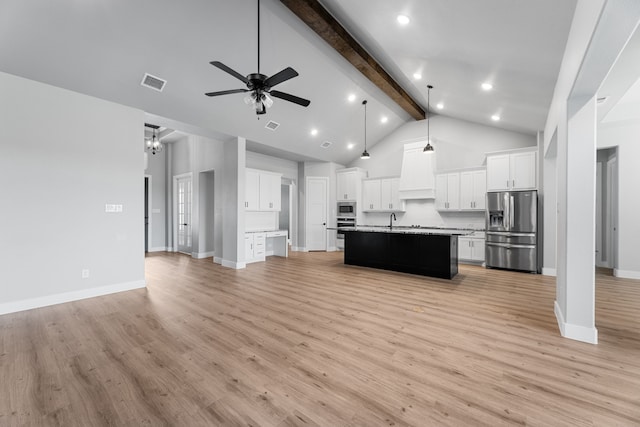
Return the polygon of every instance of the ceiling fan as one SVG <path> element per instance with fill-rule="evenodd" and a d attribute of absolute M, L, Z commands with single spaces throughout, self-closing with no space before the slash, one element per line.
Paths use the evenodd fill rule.
<path fill-rule="evenodd" d="M 293 68 L 288 67 L 270 77 L 260 73 L 260 0 L 258 0 L 258 17 L 257 21 L 258 25 L 258 72 L 247 75 L 246 77 L 219 61 L 211 61 L 210 64 L 226 72 L 246 84 L 246 88 L 204 93 L 210 97 L 238 93 L 250 92 L 245 98 L 245 103 L 250 104 L 254 107 L 257 115 L 266 114 L 266 108 L 272 107 L 273 101 L 269 95 L 306 107 L 310 104 L 310 101 L 293 95 L 271 89 L 275 86 L 299 75 Z"/>

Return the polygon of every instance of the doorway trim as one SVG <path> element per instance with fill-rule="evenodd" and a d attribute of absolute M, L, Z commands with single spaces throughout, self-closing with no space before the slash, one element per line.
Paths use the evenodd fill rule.
<path fill-rule="evenodd" d="M 147 240 L 146 244 L 147 250 L 146 252 L 152 252 L 153 249 L 152 244 L 153 241 L 152 236 L 153 208 L 152 201 L 152 175 L 145 174 L 143 178 L 148 180 L 146 199 L 145 203 L 147 204 L 148 222 L 146 226 L 147 230 Z"/>
<path fill-rule="evenodd" d="M 178 229 L 177 225 L 178 217 L 178 209 L 177 190 L 178 180 L 184 178 L 190 178 L 192 182 L 192 192 L 193 190 L 193 175 L 194 174 L 191 172 L 180 174 L 173 176 L 172 195 L 172 210 L 173 214 L 172 223 L 172 237 L 173 235 L 172 244 L 172 252 L 178 252 Z M 193 201 L 193 194 L 192 196 L 192 203 Z M 192 218 L 193 216 L 193 210 L 192 212 Z"/>

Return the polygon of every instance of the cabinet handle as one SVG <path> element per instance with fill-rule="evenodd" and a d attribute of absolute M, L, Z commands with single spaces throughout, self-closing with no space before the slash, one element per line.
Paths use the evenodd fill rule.
<path fill-rule="evenodd" d="M 515 180 L 512 180 L 512 188 L 515 188 Z"/>
<path fill-rule="evenodd" d="M 506 187 L 509 188 L 509 180 L 507 180 L 507 182 Z"/>

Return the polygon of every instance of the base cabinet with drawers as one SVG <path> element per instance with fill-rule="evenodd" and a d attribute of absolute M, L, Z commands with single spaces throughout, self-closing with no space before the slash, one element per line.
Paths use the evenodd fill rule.
<path fill-rule="evenodd" d="M 245 262 L 248 263 L 253 262 L 264 261 L 265 259 L 266 233 L 262 232 L 257 233 L 245 233 Z"/>

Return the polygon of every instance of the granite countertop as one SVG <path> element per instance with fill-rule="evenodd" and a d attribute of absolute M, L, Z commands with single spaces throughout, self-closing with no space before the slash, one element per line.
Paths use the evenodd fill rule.
<path fill-rule="evenodd" d="M 392 227 L 386 226 L 365 226 L 347 227 L 341 227 L 339 230 L 349 232 L 378 232 L 383 233 L 406 234 L 444 235 L 467 235 L 472 234 L 479 230 L 449 228 L 429 227 L 394 226 Z M 336 230 L 335 226 L 328 229 Z"/>

